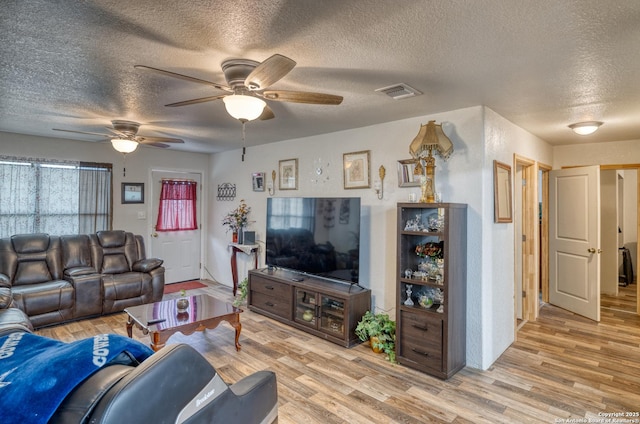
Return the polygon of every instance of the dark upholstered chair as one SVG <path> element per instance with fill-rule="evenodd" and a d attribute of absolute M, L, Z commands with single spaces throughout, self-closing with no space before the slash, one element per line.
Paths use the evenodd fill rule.
<path fill-rule="evenodd" d="M 121 311 L 130 306 L 149 303 L 161 300 L 164 288 L 164 269 L 159 266 L 163 263 L 158 259 L 145 259 L 144 245 L 140 236 L 135 236 L 131 233 L 122 231 L 100 231 L 90 236 L 92 263 L 95 269 L 102 275 L 103 293 L 103 313 L 107 313 Z"/>
<path fill-rule="evenodd" d="M 72 284 L 68 281 L 64 280 L 60 260 L 60 243 L 58 237 L 51 237 L 47 234 L 30 234 L 28 235 L 15 235 L 10 238 L 0 240 L 0 273 L 4 274 L 11 281 L 12 295 L 17 306 L 29 316 L 32 324 L 36 327 L 54 322 L 66 321 L 73 318 L 74 298 L 74 290 Z"/>
<path fill-rule="evenodd" d="M 218 376 L 215 369 L 193 348 L 185 344 L 178 344 L 164 347 L 136 367 L 118 364 L 106 366 L 86 380 L 68 396 L 49 422 L 53 424 L 62 423 L 101 423 L 105 424 L 142 423 L 220 423 L 265 424 L 277 422 L 277 390 L 275 373 L 268 371 L 259 371 L 229 386 Z"/>

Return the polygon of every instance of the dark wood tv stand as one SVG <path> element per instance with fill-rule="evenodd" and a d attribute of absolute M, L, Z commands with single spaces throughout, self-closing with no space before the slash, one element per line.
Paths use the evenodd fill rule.
<path fill-rule="evenodd" d="M 360 342 L 354 331 L 358 322 L 371 305 L 371 291 L 358 285 L 330 280 L 284 270 L 265 269 L 249 270 L 248 287 L 248 308 L 253 311 L 345 347 L 350 347 Z"/>

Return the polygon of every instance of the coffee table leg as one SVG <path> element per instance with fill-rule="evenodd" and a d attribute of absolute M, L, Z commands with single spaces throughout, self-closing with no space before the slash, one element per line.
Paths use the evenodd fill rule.
<path fill-rule="evenodd" d="M 239 343 L 239 339 L 242 326 L 240 322 L 239 314 L 235 314 L 234 319 L 230 321 L 229 322 L 235 330 L 235 346 L 237 351 L 241 351 L 241 344 Z"/>
<path fill-rule="evenodd" d="M 151 335 L 151 347 L 154 352 L 159 350 L 165 346 L 167 338 L 168 339 L 170 335 L 171 334 L 167 334 L 158 332 L 151 332 L 150 337 Z"/>
<path fill-rule="evenodd" d="M 132 330 L 134 323 L 134 322 L 131 316 L 128 316 L 127 322 L 126 325 L 127 333 L 129 338 L 132 338 Z"/>

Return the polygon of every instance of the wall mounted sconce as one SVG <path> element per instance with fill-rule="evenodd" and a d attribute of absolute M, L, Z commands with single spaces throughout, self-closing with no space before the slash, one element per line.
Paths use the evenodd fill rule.
<path fill-rule="evenodd" d="M 275 189 L 276 171 L 274 170 L 272 170 L 271 177 L 271 182 L 268 182 L 267 185 L 268 192 L 270 196 L 273 196 L 275 193 Z"/>
<path fill-rule="evenodd" d="M 582 135 L 589 135 L 593 133 L 599 129 L 603 122 L 597 121 L 588 121 L 586 122 L 575 123 L 568 126 L 571 129 L 577 134 Z"/>
<path fill-rule="evenodd" d="M 379 176 L 380 180 L 375 182 L 374 185 L 374 189 L 379 200 L 382 200 L 384 195 L 383 190 L 383 185 L 384 179 L 386 175 L 386 170 L 382 164 L 379 169 Z"/>

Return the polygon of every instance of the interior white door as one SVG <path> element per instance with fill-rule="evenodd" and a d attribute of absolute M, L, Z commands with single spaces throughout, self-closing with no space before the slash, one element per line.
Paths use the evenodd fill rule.
<path fill-rule="evenodd" d="M 550 303 L 596 321 L 600 320 L 600 173 L 598 165 L 550 171 L 549 202 L 549 285 L 549 297 Z"/>
<path fill-rule="evenodd" d="M 152 206 L 151 251 L 153 255 L 164 260 L 165 274 L 165 284 L 169 284 L 184 281 L 199 279 L 200 275 L 201 243 L 201 232 L 200 227 L 196 230 L 164 232 L 156 232 L 155 228 L 159 207 L 161 184 L 162 178 L 177 179 L 190 179 L 196 181 L 198 187 L 196 208 L 198 225 L 201 226 L 201 174 L 195 173 L 186 173 L 162 171 L 152 171 L 152 195 L 153 202 Z"/>

